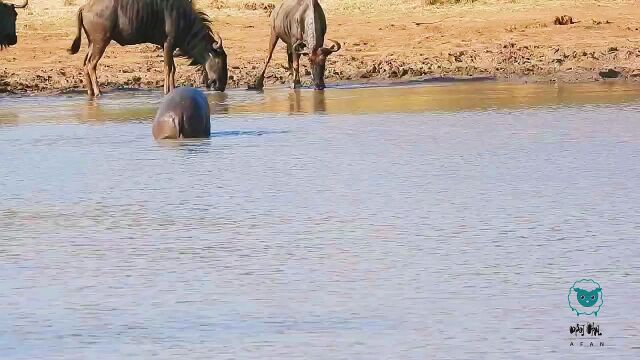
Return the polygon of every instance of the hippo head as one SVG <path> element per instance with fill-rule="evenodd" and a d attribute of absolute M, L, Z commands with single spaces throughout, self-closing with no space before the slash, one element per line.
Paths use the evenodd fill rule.
<path fill-rule="evenodd" d="M 315 48 L 310 51 L 304 42 L 300 41 L 296 42 L 293 47 L 294 51 L 301 55 L 307 55 L 311 64 L 314 87 L 317 90 L 322 90 L 325 88 L 324 77 L 326 60 L 329 55 L 340 50 L 342 45 L 338 42 L 330 39 L 328 40 L 333 43 L 330 48 L 324 47 Z"/>
<path fill-rule="evenodd" d="M 222 41 L 221 37 L 217 36 L 215 38 L 216 42 L 214 42 L 209 52 L 208 52 L 206 60 L 204 64 L 203 81 L 204 85 L 208 88 L 212 88 L 217 91 L 224 91 L 226 87 L 228 78 L 227 61 L 227 55 L 223 47 Z"/>
<path fill-rule="evenodd" d="M 0 23 L 0 48 L 14 45 L 17 43 L 16 28 L 16 23 L 17 13 L 15 9 L 25 8 L 28 4 L 28 0 L 26 0 L 23 4 L 19 5 L 11 4 L 0 2 L 0 19 L 4 19 Z"/>

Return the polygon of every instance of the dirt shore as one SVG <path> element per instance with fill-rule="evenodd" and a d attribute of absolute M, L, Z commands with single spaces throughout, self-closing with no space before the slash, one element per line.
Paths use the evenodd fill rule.
<path fill-rule="evenodd" d="M 401 8 L 392 1 L 378 8 L 373 3 L 370 9 L 359 6 L 347 7 L 336 1 L 321 1 L 327 14 L 329 29 L 327 37 L 341 41 L 344 49 L 328 58 L 327 83 L 338 81 L 362 81 L 447 76 L 490 76 L 504 80 L 549 81 L 594 81 L 612 77 L 640 80 L 640 8 L 636 1 L 492 1 L 432 6 L 418 2 L 408 8 Z M 66 52 L 75 33 L 75 12 L 78 6 L 67 0 L 44 0 L 19 13 L 17 23 L 19 44 L 0 52 L 0 92 L 24 93 L 65 91 L 84 88 L 81 65 L 85 50 L 73 56 Z M 269 33 L 267 12 L 264 3 L 253 3 L 238 0 L 229 4 L 213 1 L 197 3 L 212 16 L 215 30 L 221 32 L 229 57 L 230 87 L 245 87 L 254 80 L 261 68 L 265 56 Z M 163 88 L 162 55 L 157 47 L 149 45 L 122 47 L 112 42 L 99 66 L 98 75 L 102 87 Z M 279 44 L 267 74 L 266 84 L 282 84 L 289 82 L 284 46 Z M 179 84 L 195 84 L 197 76 L 195 70 L 179 59 L 177 77 Z M 579 23 L 563 26 L 553 25 L 554 18 L 564 14 L 570 15 Z M 302 60 L 303 82 L 310 83 L 308 61 Z M 83 49 L 87 43 L 83 34 Z M 434 24 L 419 23 L 441 21 Z"/>

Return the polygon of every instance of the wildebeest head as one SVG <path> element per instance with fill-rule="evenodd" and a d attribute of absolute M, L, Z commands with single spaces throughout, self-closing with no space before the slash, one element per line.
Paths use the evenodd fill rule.
<path fill-rule="evenodd" d="M 219 35 L 215 35 L 215 41 L 208 53 L 206 61 L 203 65 L 203 83 L 208 88 L 212 88 L 217 91 L 224 91 L 226 87 L 228 78 L 227 61 L 227 56 L 222 43 L 222 39 Z"/>
<path fill-rule="evenodd" d="M 315 89 L 320 90 L 325 88 L 324 78 L 326 59 L 329 55 L 340 50 L 341 48 L 341 44 L 334 40 L 328 40 L 333 43 L 329 48 L 325 47 L 316 48 L 309 50 L 306 44 L 301 41 L 296 42 L 293 46 L 294 51 L 301 55 L 308 55 L 312 70 L 312 75 Z"/>
<path fill-rule="evenodd" d="M 10 4 L 4 3 L 0 1 L 0 49 L 5 47 L 14 45 L 17 43 L 16 28 L 16 21 L 17 13 L 15 9 L 25 8 L 28 4 L 28 0 L 25 0 L 24 4 L 20 5 Z"/>

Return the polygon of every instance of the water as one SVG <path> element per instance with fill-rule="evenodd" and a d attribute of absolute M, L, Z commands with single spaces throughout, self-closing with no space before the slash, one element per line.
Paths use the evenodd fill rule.
<path fill-rule="evenodd" d="M 559 86 L 467 83 L 402 87 L 338 88 L 322 92 L 270 89 L 264 94 L 240 91 L 211 95 L 213 137 L 209 140 L 157 143 L 152 140 L 150 123 L 161 96 L 156 92 L 122 92 L 109 94 L 94 104 L 81 96 L 0 98 L 0 359 L 389 359 L 639 358 L 640 354 L 640 248 L 637 243 L 640 230 L 640 86 L 616 83 Z M 568 308 L 567 295 L 573 282 L 584 277 L 596 279 L 603 288 L 605 303 L 598 318 L 578 317 Z M 570 347 L 569 326 L 590 321 L 599 323 L 605 347 Z"/>

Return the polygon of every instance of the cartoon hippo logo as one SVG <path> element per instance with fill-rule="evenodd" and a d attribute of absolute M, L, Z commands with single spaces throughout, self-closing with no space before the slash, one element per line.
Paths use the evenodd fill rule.
<path fill-rule="evenodd" d="M 603 304 L 603 293 L 599 284 L 591 279 L 583 279 L 576 281 L 570 289 L 568 297 L 569 305 L 572 311 L 575 311 L 577 315 L 593 315 L 597 316 Z"/>

